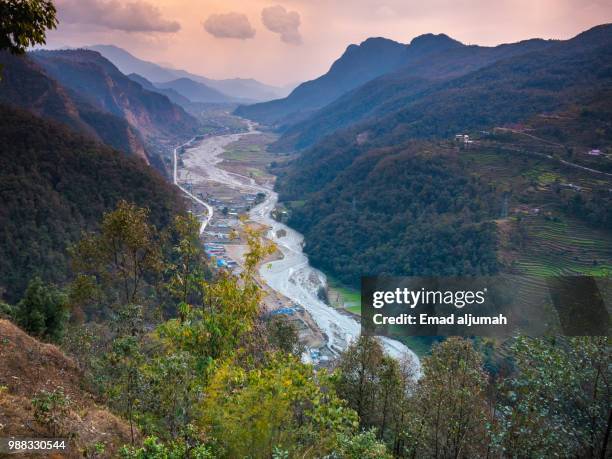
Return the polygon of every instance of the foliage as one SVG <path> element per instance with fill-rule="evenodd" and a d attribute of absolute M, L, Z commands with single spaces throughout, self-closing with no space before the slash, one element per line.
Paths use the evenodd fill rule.
<path fill-rule="evenodd" d="M 140 423 L 147 432 L 155 432 L 164 437 L 177 438 L 188 426 L 195 417 L 194 413 L 197 401 L 201 399 L 204 389 L 204 383 L 205 379 L 199 371 L 196 359 L 191 353 L 177 350 L 171 353 L 155 356 L 147 361 L 142 368 L 143 377 L 146 387 L 142 394 Z"/>
<path fill-rule="evenodd" d="M 345 407 L 345 403 L 337 397 L 322 371 L 315 377 L 312 368 L 299 362 L 295 357 L 274 353 L 261 368 L 243 369 L 229 361 L 219 367 L 208 386 L 207 395 L 201 406 L 201 422 L 224 451 L 224 457 L 262 457 L 271 456 L 275 447 L 288 451 L 290 456 L 317 457 L 326 452 L 333 451 L 337 433 L 351 433 L 357 424 L 357 417 L 353 411 Z"/>
<path fill-rule="evenodd" d="M 88 234 L 73 249 L 74 270 L 79 273 L 94 276 L 102 284 L 105 291 L 115 292 L 109 304 L 134 304 L 142 300 L 142 291 L 146 276 L 157 276 L 162 270 L 159 239 L 156 229 L 148 220 L 148 210 L 122 200 L 118 204 L 116 209 L 103 215 L 100 234 Z"/>
<path fill-rule="evenodd" d="M 2 301 L 0 301 L 0 318 L 13 319 L 14 319 L 15 313 L 15 308 L 11 305 Z"/>
<path fill-rule="evenodd" d="M 350 407 L 358 413 L 361 427 L 373 432 L 388 445 L 390 450 L 396 453 L 402 449 L 402 434 L 410 405 L 416 376 L 415 364 L 408 355 L 401 362 L 385 355 L 380 342 L 375 338 L 362 336 L 349 347 L 341 357 L 334 381 L 339 396 L 347 401 Z"/>
<path fill-rule="evenodd" d="M 301 355 L 304 349 L 300 343 L 297 328 L 294 323 L 281 316 L 274 316 L 266 322 L 266 334 L 270 343 L 273 348 L 292 354 L 298 357 Z"/>
<path fill-rule="evenodd" d="M 52 435 L 56 436 L 62 434 L 62 423 L 68 412 L 71 402 L 70 398 L 64 393 L 62 388 L 58 388 L 52 391 L 43 390 L 37 393 L 31 401 L 34 412 L 34 417 L 37 422 L 49 429 Z"/>
<path fill-rule="evenodd" d="M 355 435 L 339 434 L 337 444 L 334 451 L 325 457 L 325 459 L 390 459 L 392 456 L 388 453 L 384 444 L 377 439 L 374 430 L 368 430 Z"/>
<path fill-rule="evenodd" d="M 107 395 L 111 404 L 115 405 L 128 420 L 130 427 L 131 441 L 134 445 L 135 435 L 135 419 L 136 411 L 139 405 L 142 392 L 143 382 L 141 366 L 144 359 L 138 338 L 134 336 L 123 336 L 115 339 L 109 350 L 104 356 L 108 378 Z"/>
<path fill-rule="evenodd" d="M 178 200 L 176 191 L 149 167 L 136 158 L 129 158 L 98 143 L 80 136 L 60 126 L 22 112 L 0 106 L 0 136 L 3 146 L 0 156 L 0 193 L 3 205 L 0 210 L 0 285 L 6 289 L 6 299 L 12 303 L 17 302 L 31 278 L 38 275 L 44 280 L 60 284 L 65 283 L 71 276 L 66 247 L 78 240 L 83 230 L 89 231 L 98 228 L 100 216 L 114 208 L 121 198 L 149 209 L 151 221 L 157 227 L 166 226 L 175 213 L 182 208 Z"/>
<path fill-rule="evenodd" d="M 45 38 L 47 29 L 55 29 L 57 25 L 56 12 L 56 8 L 50 0 L 5 0 L 0 3 L 0 50 L 6 49 L 15 54 L 23 54 L 27 48 L 34 45 L 41 45 L 46 43 Z"/>
<path fill-rule="evenodd" d="M 535 339 L 519 337 L 511 348 L 517 369 L 516 375 L 501 381 L 498 409 L 500 421 L 495 443 L 503 454 L 514 456 L 528 450 L 535 457 L 547 457 L 556 455 L 562 450 L 567 456 L 582 457 L 606 457 L 610 450 L 609 436 L 612 425 L 612 354 L 609 339 L 604 337 L 579 337 L 566 340 L 549 338 Z"/>
<path fill-rule="evenodd" d="M 145 439 L 142 447 L 137 448 L 133 447 L 125 446 L 121 448 L 120 453 L 121 458 L 126 459 L 213 459 L 216 457 L 213 453 L 207 446 L 202 444 L 190 445 L 182 440 L 178 439 L 174 441 L 165 443 L 159 441 L 158 437 L 150 436 Z"/>
<path fill-rule="evenodd" d="M 165 286 L 175 303 L 191 304 L 195 303 L 202 303 L 200 283 L 208 274 L 199 239 L 199 230 L 200 224 L 195 216 L 188 214 L 187 216 L 177 215 L 164 237 L 169 241 L 166 245 L 170 247 L 170 252 L 165 258 L 171 260 L 165 268 L 166 282 Z"/>
<path fill-rule="evenodd" d="M 419 382 L 413 401 L 413 412 L 408 422 L 406 448 L 418 457 L 485 457 L 489 442 L 486 426 L 493 420 L 487 403 L 487 376 L 483 369 L 481 356 L 474 348 L 469 340 L 457 338 L 451 338 L 435 346 L 431 354 L 422 361 L 422 377 Z"/>
<path fill-rule="evenodd" d="M 34 277 L 30 282 L 24 296 L 19 302 L 16 307 L 14 313 L 15 320 L 19 325 L 30 333 L 39 337 L 55 341 L 59 341 L 62 337 L 64 333 L 65 326 L 69 316 L 69 312 L 67 308 L 67 298 L 65 294 L 54 286 L 49 284 L 45 284 L 40 278 Z"/>
<path fill-rule="evenodd" d="M 441 148 L 423 143 L 414 143 L 406 146 L 376 151 L 362 156 L 347 167 L 332 182 L 322 185 L 322 189 L 311 195 L 304 206 L 292 209 L 289 224 L 304 233 L 307 241 L 305 249 L 313 263 L 349 285 L 358 285 L 360 277 L 371 273 L 397 275 L 466 275 L 491 274 L 497 271 L 495 226 L 488 220 L 498 215 L 497 203 L 501 202 L 492 186 L 470 175 L 454 156 Z M 335 164 L 326 168 L 324 174 L 341 166 Z M 287 193 L 292 193 L 288 186 L 280 188 Z"/>

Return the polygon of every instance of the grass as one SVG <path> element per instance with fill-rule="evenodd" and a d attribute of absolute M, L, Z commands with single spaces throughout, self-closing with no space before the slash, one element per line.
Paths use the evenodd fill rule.
<path fill-rule="evenodd" d="M 361 311 L 361 294 L 360 290 L 347 286 L 332 277 L 327 275 L 328 283 L 330 290 L 330 302 L 333 303 L 334 307 L 342 307 L 354 314 L 360 315 Z M 338 296 L 339 301 L 336 301 L 336 296 Z"/>
<path fill-rule="evenodd" d="M 258 145 L 252 145 L 247 148 L 241 148 L 225 150 L 221 156 L 225 159 L 237 161 L 245 161 L 254 159 L 259 158 L 261 149 Z"/>

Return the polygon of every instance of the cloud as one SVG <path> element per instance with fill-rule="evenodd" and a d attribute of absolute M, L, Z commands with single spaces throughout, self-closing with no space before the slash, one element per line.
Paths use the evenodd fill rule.
<path fill-rule="evenodd" d="M 164 19 L 156 6 L 143 0 L 136 0 L 123 3 L 117 0 L 58 0 L 56 3 L 58 8 L 60 21 L 68 23 L 96 25 L 110 29 L 131 32 L 155 32 L 170 33 L 180 31 L 180 24 L 175 21 Z"/>
<path fill-rule="evenodd" d="M 251 25 L 246 15 L 241 13 L 229 12 L 231 13 L 219 14 L 211 14 L 203 24 L 206 31 L 218 38 L 248 39 L 254 37 L 256 32 L 254 28 Z"/>
<path fill-rule="evenodd" d="M 302 43 L 302 38 L 299 31 L 300 21 L 300 16 L 298 12 L 293 11 L 289 12 L 283 7 L 279 5 L 268 7 L 263 9 L 261 14 L 263 23 L 266 28 L 273 32 L 280 34 L 280 37 L 283 42 L 298 45 Z"/>

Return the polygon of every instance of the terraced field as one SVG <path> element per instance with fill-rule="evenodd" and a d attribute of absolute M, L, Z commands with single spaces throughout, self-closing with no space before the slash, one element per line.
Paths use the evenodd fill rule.
<path fill-rule="evenodd" d="M 520 273 L 543 276 L 556 275 L 573 275 L 578 274 L 598 276 L 608 276 L 612 274 L 612 235 L 603 231 L 593 229 L 576 220 L 566 218 L 553 220 L 540 216 L 534 216 L 523 219 L 528 236 L 528 243 L 515 263 L 515 269 Z"/>

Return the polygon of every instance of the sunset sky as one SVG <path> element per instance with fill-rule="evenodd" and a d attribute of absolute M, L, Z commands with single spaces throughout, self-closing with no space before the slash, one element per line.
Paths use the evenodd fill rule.
<path fill-rule="evenodd" d="M 607 0 L 422 0 L 88 0 L 56 0 L 61 23 L 57 30 L 49 34 L 48 45 L 52 47 L 112 44 L 122 47 L 141 58 L 183 69 L 212 78 L 251 77 L 270 84 L 281 85 L 295 83 L 313 78 L 325 72 L 350 43 L 358 43 L 371 36 L 382 36 L 406 43 L 416 36 L 425 33 L 444 33 L 467 44 L 492 45 L 536 37 L 566 39 L 597 24 L 612 22 L 612 1 Z"/>

